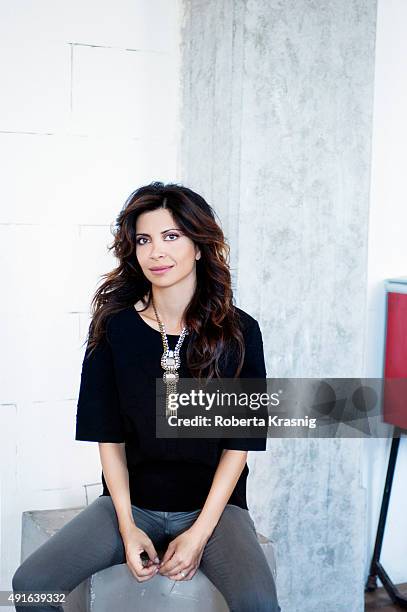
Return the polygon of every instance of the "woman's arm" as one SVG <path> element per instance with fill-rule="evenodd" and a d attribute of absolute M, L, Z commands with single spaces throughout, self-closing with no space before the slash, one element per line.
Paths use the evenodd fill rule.
<path fill-rule="evenodd" d="M 159 561 L 153 542 L 145 532 L 137 527 L 133 518 L 129 486 L 129 477 L 125 447 L 126 431 L 121 412 L 119 393 L 116 383 L 113 356 L 107 330 L 106 334 L 92 353 L 89 349 L 89 340 L 82 365 L 81 382 L 77 407 L 76 430 L 76 440 L 99 442 L 100 458 L 107 487 L 115 509 L 118 521 L 118 528 L 124 545 L 127 564 L 130 570 L 139 582 L 150 579 L 157 571 L 156 565 Z M 144 567 L 140 554 L 147 553 L 149 559 Z"/>
<path fill-rule="evenodd" d="M 147 534 L 136 526 L 132 512 L 129 485 L 129 476 L 125 448 L 125 443 L 99 443 L 99 449 L 103 472 L 118 519 L 119 529 L 125 549 L 127 565 L 135 577 L 140 582 L 148 580 L 158 572 L 157 566 L 159 559 L 153 543 Z M 147 565 L 143 567 L 140 555 L 144 551 L 149 557 Z"/>
<path fill-rule="evenodd" d="M 189 529 L 181 534 L 171 541 L 164 555 L 159 569 L 160 573 L 174 580 L 185 579 L 190 580 L 196 572 L 199 566 L 205 546 L 218 522 L 221 515 L 233 491 L 246 462 L 247 451 L 228 449 L 224 449 L 215 473 L 212 484 L 204 505 L 198 517 Z M 185 573 L 181 578 L 180 574 L 181 570 Z"/>
<path fill-rule="evenodd" d="M 104 476 L 117 514 L 119 525 L 119 529 L 122 534 L 130 527 L 135 525 L 134 519 L 132 514 L 129 487 L 129 476 L 125 448 L 125 443 L 99 443 L 99 452 Z"/>
<path fill-rule="evenodd" d="M 195 532 L 199 534 L 204 539 L 208 540 L 217 524 L 234 489 L 241 473 L 245 465 L 247 457 L 247 451 L 238 450 L 224 449 L 214 476 L 212 484 L 204 505 L 201 512 L 192 527 Z"/>
<path fill-rule="evenodd" d="M 209 539 L 233 491 L 246 462 L 248 449 L 266 450 L 266 439 L 231 439 L 225 438 L 223 446 L 223 452 L 213 479 L 212 485 L 203 508 L 193 526 L 194 531 L 203 537 Z M 262 336 L 258 322 L 253 319 L 251 325 L 245 334 L 245 354 L 244 361 L 240 375 L 241 378 L 258 378 L 264 380 L 264 391 L 267 391 L 266 374 Z M 265 417 L 267 417 L 267 410 L 265 410 Z M 267 437 L 267 427 L 265 433 Z"/>

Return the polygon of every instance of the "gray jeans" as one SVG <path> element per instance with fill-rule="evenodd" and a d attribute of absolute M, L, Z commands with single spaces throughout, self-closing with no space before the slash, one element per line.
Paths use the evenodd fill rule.
<path fill-rule="evenodd" d="M 125 549 L 119 530 L 116 512 L 110 496 L 100 496 L 23 561 L 14 574 L 12 581 L 13 590 L 43 591 L 50 590 L 71 591 L 92 574 L 113 565 L 126 563 Z M 248 510 L 228 503 L 204 549 L 199 568 L 222 593 L 231 611 L 236 612 L 280 612 L 273 575 L 257 538 L 253 521 Z M 199 515 L 200 509 L 187 512 L 166 512 L 143 509 L 133 505 L 132 510 L 136 525 L 149 536 L 157 550 L 164 550 L 169 541 L 190 527 Z M 16 606 L 16 612 L 61 612 L 62 608 L 49 605 Z"/>

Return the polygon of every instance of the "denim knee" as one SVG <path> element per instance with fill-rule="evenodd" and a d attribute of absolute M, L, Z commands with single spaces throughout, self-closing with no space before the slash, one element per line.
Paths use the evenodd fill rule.
<path fill-rule="evenodd" d="M 20 565 L 15 572 L 12 578 L 12 588 L 14 591 L 18 591 L 29 590 L 25 588 L 26 581 L 25 580 L 25 574 L 23 570 L 22 571 L 22 566 Z"/>
<path fill-rule="evenodd" d="M 42 576 L 38 576 L 35 572 L 32 572 L 29 564 L 22 563 L 15 572 L 12 578 L 12 589 L 16 592 L 22 591 L 41 592 L 51 590 L 52 592 L 55 588 L 49 588 L 46 582 L 46 577 Z M 16 612 L 63 612 L 62 606 L 58 606 L 54 603 L 45 603 L 40 607 L 36 604 L 32 606 L 15 604 L 15 608 Z"/>
<path fill-rule="evenodd" d="M 12 578 L 12 587 L 14 591 L 39 591 L 44 590 L 48 588 L 46 584 L 46 576 L 39 576 L 34 572 L 30 571 L 30 566 L 28 566 L 23 562 L 17 569 L 14 574 Z"/>

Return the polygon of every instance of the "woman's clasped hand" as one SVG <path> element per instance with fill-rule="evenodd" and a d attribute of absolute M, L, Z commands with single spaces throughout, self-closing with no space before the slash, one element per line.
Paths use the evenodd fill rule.
<path fill-rule="evenodd" d="M 150 579 L 158 573 L 172 580 L 191 580 L 199 567 L 203 552 L 208 539 L 195 529 L 191 527 L 176 537 L 170 542 L 161 562 L 152 541 L 146 533 L 133 524 L 122 535 L 126 556 L 126 562 L 131 572 L 139 583 Z M 141 556 L 144 551 L 148 556 L 148 560 L 144 565 Z"/>
<path fill-rule="evenodd" d="M 205 546 L 208 539 L 191 526 L 191 527 L 179 535 L 170 542 L 166 551 L 162 559 L 158 570 L 161 575 L 164 575 L 173 580 L 191 580 L 199 567 Z"/>
<path fill-rule="evenodd" d="M 146 581 L 155 575 L 158 571 L 159 558 L 156 551 L 153 543 L 147 534 L 135 525 L 131 525 L 121 532 L 121 534 L 125 550 L 127 566 L 135 578 L 140 582 Z M 144 566 L 141 556 L 142 552 L 146 552 L 149 558 L 148 562 Z"/>

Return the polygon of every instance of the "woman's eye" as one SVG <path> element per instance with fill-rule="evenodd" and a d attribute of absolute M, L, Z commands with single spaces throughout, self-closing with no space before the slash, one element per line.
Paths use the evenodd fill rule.
<path fill-rule="evenodd" d="M 141 241 L 145 241 L 149 240 L 145 237 L 140 237 L 136 239 L 136 244 L 139 245 L 143 245 L 146 243 Z M 167 238 L 171 238 L 170 242 L 171 240 L 172 242 L 174 237 L 175 239 L 179 237 L 179 235 L 175 233 L 170 233 L 172 234 L 167 234 L 165 237 L 165 241 Z"/>

